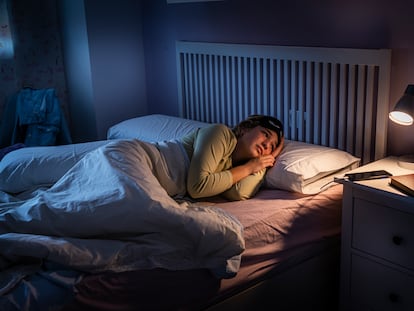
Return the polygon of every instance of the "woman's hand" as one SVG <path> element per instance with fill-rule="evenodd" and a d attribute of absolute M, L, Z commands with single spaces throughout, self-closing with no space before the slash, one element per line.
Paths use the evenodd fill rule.
<path fill-rule="evenodd" d="M 241 165 L 233 167 L 230 170 L 233 176 L 233 183 L 235 183 L 247 176 L 258 172 L 265 168 L 268 168 L 273 166 L 278 155 L 279 156 L 284 146 L 284 137 L 282 137 L 279 146 L 269 155 L 253 158 Z"/>
<path fill-rule="evenodd" d="M 263 169 L 266 168 L 271 167 L 274 165 L 275 161 L 275 159 L 273 155 L 264 155 L 266 156 L 262 156 L 255 158 L 250 159 L 246 164 L 246 165 L 250 167 L 251 173 L 252 174 L 258 172 Z"/>

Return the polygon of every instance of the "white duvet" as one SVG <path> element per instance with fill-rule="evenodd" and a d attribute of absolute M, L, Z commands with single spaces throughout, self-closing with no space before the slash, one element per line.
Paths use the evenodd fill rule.
<path fill-rule="evenodd" d="M 175 269 L 209 268 L 220 277 L 231 277 L 238 271 L 241 251 L 245 250 L 241 223 L 218 208 L 194 206 L 187 202 L 179 203 L 172 198 L 184 194 L 188 160 L 182 146 L 174 141 L 159 143 L 155 145 L 134 140 L 112 142 L 89 153 L 78 162 L 50 188 L 12 196 L 3 192 L 1 197 L 7 202 L 0 204 L 0 287 L 6 288 L 16 280 L 16 272 L 27 273 L 27 269 L 16 269 L 16 263 L 22 258 L 51 261 L 75 269 L 89 272 L 112 271 L 126 271 L 136 269 L 149 269 L 157 267 Z"/>

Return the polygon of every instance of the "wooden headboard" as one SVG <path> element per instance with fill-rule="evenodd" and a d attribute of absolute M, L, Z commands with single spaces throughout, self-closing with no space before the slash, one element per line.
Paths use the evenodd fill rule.
<path fill-rule="evenodd" d="M 308 142 L 345 150 L 360 158 L 363 164 L 384 157 L 386 149 L 391 50 L 276 46 L 191 42 L 177 41 L 176 46 L 179 102 L 181 106 L 180 116 L 205 122 L 218 122 L 232 126 L 251 114 L 267 114 L 275 116 L 284 122 L 286 139 Z"/>

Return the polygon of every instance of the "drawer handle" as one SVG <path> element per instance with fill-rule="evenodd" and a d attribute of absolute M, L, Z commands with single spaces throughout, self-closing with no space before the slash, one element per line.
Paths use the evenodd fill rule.
<path fill-rule="evenodd" d="M 392 240 L 395 245 L 401 245 L 403 240 L 403 238 L 399 236 L 394 236 L 393 235 Z"/>
<path fill-rule="evenodd" d="M 394 293 L 390 293 L 389 296 L 389 300 L 393 303 L 394 303 L 398 302 L 399 298 L 399 297 L 398 295 Z"/>

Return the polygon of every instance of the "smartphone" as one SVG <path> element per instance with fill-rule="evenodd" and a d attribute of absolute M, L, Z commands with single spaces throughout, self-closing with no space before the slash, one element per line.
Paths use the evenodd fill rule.
<path fill-rule="evenodd" d="M 368 180 L 371 179 L 387 178 L 391 176 L 392 176 L 392 174 L 384 170 L 374 170 L 376 171 L 372 171 L 353 173 L 349 173 L 345 174 L 345 177 L 348 177 L 350 181 Z"/>

